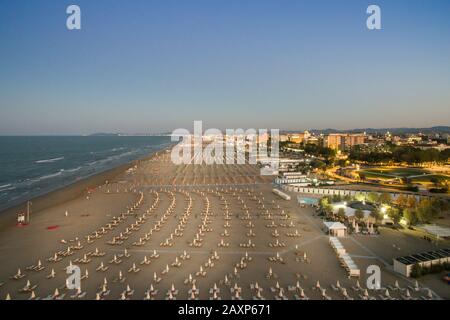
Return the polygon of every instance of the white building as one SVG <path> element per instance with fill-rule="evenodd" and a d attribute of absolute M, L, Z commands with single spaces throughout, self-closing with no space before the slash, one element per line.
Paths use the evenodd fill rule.
<path fill-rule="evenodd" d="M 345 237 L 347 234 L 347 227 L 343 224 L 341 222 L 325 221 L 324 222 L 325 230 L 328 235 L 335 237 Z"/>
<path fill-rule="evenodd" d="M 450 249 L 444 249 L 446 248 L 427 252 L 426 253 L 414 254 L 407 256 L 400 257 L 393 260 L 394 267 L 394 271 L 395 271 L 407 277 L 410 277 L 412 270 L 413 266 L 417 264 L 423 267 L 431 267 L 432 265 L 436 265 L 450 262 Z"/>

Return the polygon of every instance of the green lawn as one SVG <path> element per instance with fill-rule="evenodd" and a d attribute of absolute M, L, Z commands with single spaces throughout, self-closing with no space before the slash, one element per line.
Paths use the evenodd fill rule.
<path fill-rule="evenodd" d="M 410 180 L 413 183 L 418 183 L 430 186 L 434 183 L 430 181 L 437 178 L 441 182 L 450 181 L 450 176 L 439 174 L 433 174 L 429 171 L 423 169 L 417 168 L 372 168 L 359 170 L 369 179 L 389 180 L 395 178 L 405 178 L 413 176 Z"/>
<path fill-rule="evenodd" d="M 360 171 L 362 173 L 366 175 L 366 177 L 371 178 L 387 179 L 407 177 L 412 176 L 425 174 L 429 174 L 429 171 L 421 169 L 413 168 L 371 168 L 369 169 L 364 169 Z"/>

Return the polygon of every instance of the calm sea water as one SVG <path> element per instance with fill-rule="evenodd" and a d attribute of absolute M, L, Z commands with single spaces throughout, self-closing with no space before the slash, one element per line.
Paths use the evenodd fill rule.
<path fill-rule="evenodd" d="M 40 137 L 0 137 L 0 210 L 14 205 L 31 198 L 72 183 L 78 180 L 120 165 L 147 155 L 152 152 L 162 149 L 170 144 L 170 137 L 148 137 L 132 136 L 128 137 L 114 136 Z"/>

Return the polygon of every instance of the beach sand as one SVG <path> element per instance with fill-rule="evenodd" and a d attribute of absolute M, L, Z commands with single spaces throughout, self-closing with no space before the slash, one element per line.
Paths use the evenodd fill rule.
<path fill-rule="evenodd" d="M 267 299 L 282 297 L 293 300 L 298 291 L 289 291 L 287 287 L 299 284 L 310 299 L 323 299 L 324 294 L 333 299 L 344 299 L 342 292 L 333 290 L 331 286 L 338 280 L 352 298 L 359 299 L 363 291 L 351 289 L 357 285 L 357 279 L 349 279 L 328 242 L 328 238 L 321 229 L 322 221 L 316 216 L 313 208 L 299 206 L 293 193 L 289 202 L 272 193 L 272 177 L 261 176 L 257 165 L 173 165 L 168 152 L 162 151 L 146 159 L 99 175 L 33 201 L 33 210 L 30 226 L 15 227 L 15 208 L 1 217 L 0 243 L 0 295 L 3 299 L 8 294 L 14 299 L 28 299 L 32 292 L 19 292 L 29 280 L 37 297 L 44 298 L 52 295 L 57 287 L 64 299 L 70 299 L 76 292 L 65 287 L 66 275 L 65 268 L 71 263 L 80 267 L 82 275 L 88 270 L 90 277 L 81 281 L 82 299 L 94 299 L 98 296 L 105 299 L 143 299 L 151 284 L 155 288 L 153 299 L 166 299 L 173 284 L 177 292 L 172 295 L 178 299 L 188 299 L 193 284 L 188 281 L 190 274 L 199 290 L 198 299 L 210 299 L 210 290 L 216 283 L 221 299 L 231 299 L 235 294 L 233 288 L 236 284 L 242 298 L 251 300 L 257 293 L 250 287 L 257 282 L 263 289 L 260 294 Z M 383 249 L 391 244 L 382 241 L 399 241 L 395 234 L 385 238 L 349 237 L 342 242 L 361 269 L 360 285 L 365 287 L 367 265 L 376 264 L 382 268 L 382 284 L 392 286 L 397 280 L 403 289 L 414 283 L 394 273 L 389 265 L 398 252 Z M 406 238 L 401 254 L 414 250 L 414 244 L 409 247 Z M 28 266 L 37 265 L 40 259 L 44 270 L 27 270 Z M 444 287 L 437 284 L 432 288 L 436 293 L 445 295 Z M 19 267 L 25 276 L 17 280 L 11 279 Z M 391 295 L 401 299 L 406 291 L 392 290 Z M 416 299 L 426 295 L 427 291 L 411 292 Z M 369 291 L 370 296 L 378 298 L 385 291 Z M 106 254 L 100 257 L 92 255 L 95 249 Z M 429 243 L 420 242 L 421 249 L 429 249 Z M 56 274 L 54 278 L 46 279 L 53 268 Z M 106 271 L 96 271 L 102 261 Z M 47 261 L 57 253 L 58 262 Z M 319 280 L 324 291 L 314 288 Z M 189 259 L 182 260 L 184 250 L 189 255 Z M 269 261 L 279 253 L 280 261 Z M 254 247 L 244 247 L 250 239 Z M 121 256 L 125 248 L 130 257 Z M 299 237 L 289 236 L 297 230 Z M 227 247 L 217 246 L 222 240 Z M 151 257 L 155 249 L 159 257 Z M 123 276 L 122 280 L 117 279 L 121 270 Z M 128 285 L 133 292 L 124 292 Z M 141 263 L 146 256 L 149 264 Z M 118 263 L 112 263 L 115 254 Z M 106 291 L 101 286 L 106 282 Z M 281 247 L 270 247 L 278 243 Z M 268 277 L 270 268 L 273 276 Z M 223 235 L 226 229 L 229 236 Z"/>

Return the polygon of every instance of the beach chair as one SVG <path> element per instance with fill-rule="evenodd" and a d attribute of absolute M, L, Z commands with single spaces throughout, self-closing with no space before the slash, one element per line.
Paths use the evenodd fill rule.
<path fill-rule="evenodd" d="M 19 268 L 16 274 L 11 277 L 10 279 L 14 280 L 18 280 L 21 279 L 26 276 L 26 275 L 22 273 L 20 268 Z"/>
<path fill-rule="evenodd" d="M 30 297 L 29 296 L 28 300 L 40 300 L 40 298 L 36 296 L 35 292 L 33 291 L 32 290 Z"/>

